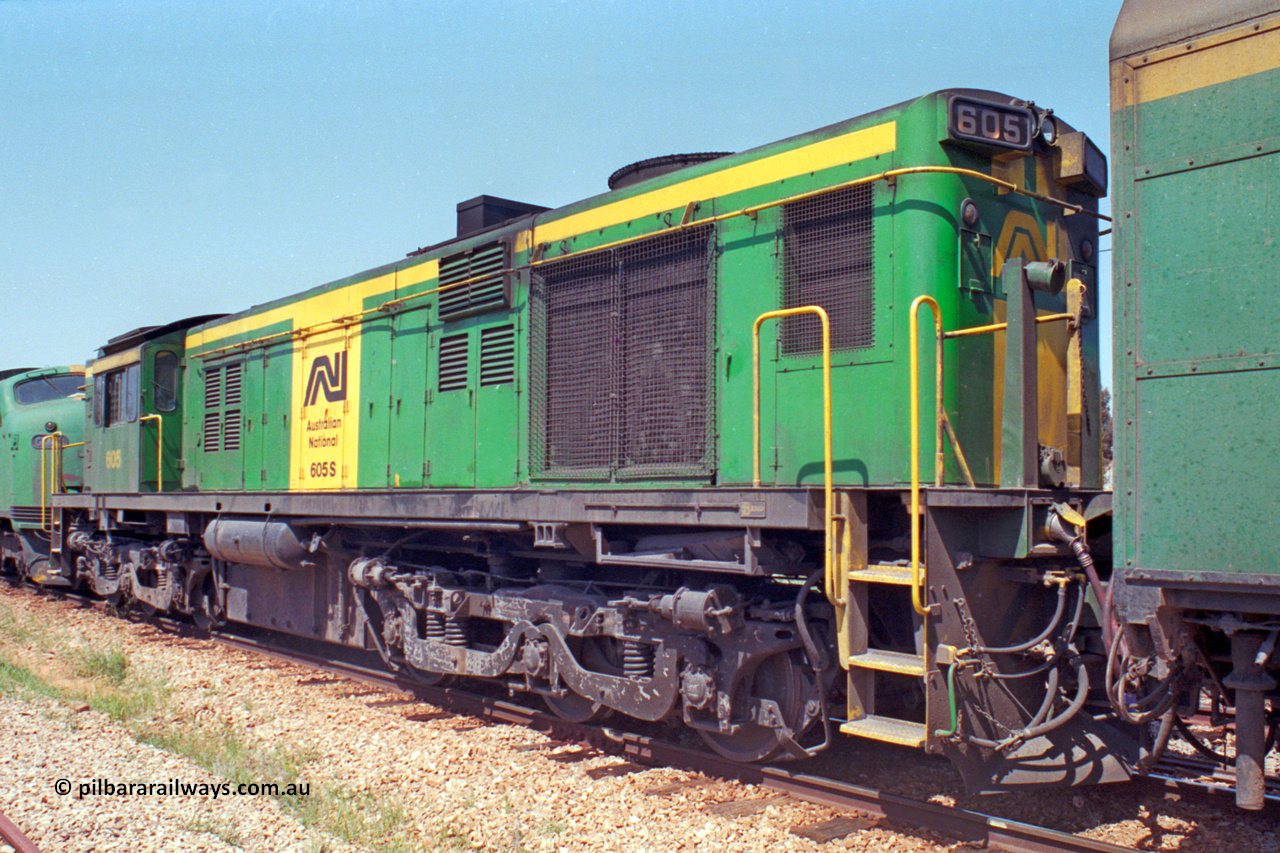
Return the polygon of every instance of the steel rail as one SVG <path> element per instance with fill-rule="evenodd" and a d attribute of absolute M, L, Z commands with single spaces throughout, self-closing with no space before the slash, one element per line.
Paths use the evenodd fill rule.
<path fill-rule="evenodd" d="M 170 634 L 204 637 L 227 647 L 324 672 L 370 686 L 398 691 L 440 708 L 494 722 L 519 725 L 564 741 L 580 743 L 642 762 L 679 768 L 766 787 L 804 800 L 863 813 L 912 827 L 933 829 L 961 840 L 1018 853 L 1118 853 L 1129 848 L 975 811 L 916 800 L 854 784 L 787 770 L 783 767 L 736 762 L 710 753 L 684 748 L 640 734 L 585 724 L 571 723 L 518 704 L 455 688 L 423 685 L 382 668 L 335 660 L 299 649 L 289 649 L 226 631 L 205 632 L 184 621 L 153 615 L 138 619 Z M 1158 773 L 1134 778 L 1130 783 L 1206 795 L 1232 795 L 1232 788 Z M 1200 770 L 1201 766 L 1177 768 L 1179 764 L 1195 764 L 1194 757 L 1178 756 L 1157 765 L 1156 770 Z M 55 597 L 85 606 L 103 607 L 104 601 L 56 590 Z M 1280 804 L 1280 789 L 1267 794 L 1268 804 Z M 41 853 L 35 846 L 24 849 L 10 841 L 19 853 Z M 52 591 L 38 586 L 35 590 L 47 593 Z M 1203 770 L 1215 766 L 1205 762 Z"/>
<path fill-rule="evenodd" d="M 456 688 L 422 686 L 387 672 L 335 661 L 302 651 L 287 650 L 249 638 L 217 633 L 212 638 L 220 644 L 345 677 L 361 683 L 406 692 L 427 703 L 494 722 L 509 723 L 549 733 L 561 739 L 585 744 L 640 762 L 695 771 L 713 776 L 763 786 L 810 802 L 857 811 L 905 825 L 938 831 L 959 840 L 1018 853 L 1121 853 L 1129 848 L 965 809 L 924 802 L 865 787 L 788 770 L 781 767 L 743 763 L 636 734 L 603 727 L 569 723 L 511 702 L 483 697 Z"/>
<path fill-rule="evenodd" d="M 41 853 L 40 849 L 4 814 L 0 812 L 0 837 L 18 853 Z"/>

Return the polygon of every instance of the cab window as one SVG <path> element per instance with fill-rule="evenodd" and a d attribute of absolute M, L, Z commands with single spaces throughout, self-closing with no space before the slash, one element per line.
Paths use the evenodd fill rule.
<path fill-rule="evenodd" d="M 161 412 L 170 412 L 175 410 L 177 406 L 178 376 L 178 357 L 174 352 L 162 351 L 156 354 L 154 361 L 153 381 L 154 397 L 154 408 Z"/>
<path fill-rule="evenodd" d="M 95 377 L 95 424 L 106 427 L 137 420 L 140 364 L 136 364 Z"/>
<path fill-rule="evenodd" d="M 37 404 L 71 396 L 80 391 L 84 383 L 84 376 L 77 374 L 57 374 L 48 376 L 42 376 L 20 382 L 14 386 L 14 396 L 17 403 L 25 405 Z"/>

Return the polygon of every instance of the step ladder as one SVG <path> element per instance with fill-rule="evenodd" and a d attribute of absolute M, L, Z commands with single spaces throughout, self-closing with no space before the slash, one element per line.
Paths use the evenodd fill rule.
<path fill-rule="evenodd" d="M 840 731 L 845 734 L 919 748 L 929 742 L 927 681 L 929 675 L 924 650 L 928 635 L 927 618 L 911 611 L 917 652 L 907 653 L 870 647 L 870 591 L 873 585 L 910 587 L 912 580 L 910 566 L 880 563 L 847 573 L 850 635 L 849 651 L 842 663 L 848 672 L 848 721 L 841 725 Z M 918 679 L 925 688 L 926 723 L 876 713 L 876 681 L 878 672 Z M 923 565 L 921 575 L 928 576 Z"/>
<path fill-rule="evenodd" d="M 50 506 L 48 510 L 50 514 L 49 524 L 50 540 L 50 559 L 52 565 L 60 565 L 62 553 L 63 534 L 62 513 Z"/>

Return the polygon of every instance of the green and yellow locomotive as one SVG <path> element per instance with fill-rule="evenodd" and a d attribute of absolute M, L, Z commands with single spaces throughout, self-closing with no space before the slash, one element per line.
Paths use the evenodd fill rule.
<path fill-rule="evenodd" d="M 1270 413 L 1280 404 L 1274 324 L 1280 253 L 1276 237 L 1280 4 L 1242 0 L 1204 9 L 1125 0 L 1111 43 L 1116 199 L 1114 300 L 1116 492 L 1103 489 L 1096 256 L 1108 167 L 1099 147 L 1047 109 L 990 91 L 946 90 L 748 152 L 660 157 L 618 170 L 607 193 L 554 210 L 482 195 L 458 206 L 458 236 L 385 266 L 238 313 L 141 328 L 109 341 L 87 367 L 0 374 L 0 542 L 5 570 L 214 624 L 228 622 L 375 652 L 408 680 L 487 679 L 540 699 L 567 721 L 612 713 L 693 728 L 719 753 L 745 761 L 811 755 L 842 737 L 885 740 L 948 755 L 971 787 L 1106 782 L 1149 770 L 1175 731 L 1205 752 L 1184 718 L 1231 707 L 1239 805 L 1261 808 L 1266 756 L 1274 744 L 1280 564 L 1270 531 Z"/>
<path fill-rule="evenodd" d="M 1089 586 L 1101 589 L 1085 526 L 1106 528 L 1110 499 L 1101 489 L 1097 309 L 1097 199 L 1106 192 L 1105 160 L 1089 140 L 1045 108 L 991 92 L 954 89 L 747 152 L 657 159 L 619 170 L 608 193 L 554 210 L 484 196 L 459 205 L 458 236 L 386 266 L 235 314 L 141 329 L 111 342 L 90 365 L 85 492 L 53 495 L 55 551 L 65 581 L 150 605 L 379 651 L 390 665 L 426 682 L 455 676 L 497 679 L 577 721 L 609 711 L 693 727 L 721 754 L 751 760 L 812 753 L 844 734 L 945 751 L 974 785 L 1121 778 L 1138 755 L 1137 741 L 1081 708 L 1095 699 L 1106 651 Z"/>
<path fill-rule="evenodd" d="M 78 448 L 82 447 L 84 421 L 83 368 L 66 366 L 41 369 L 13 369 L 0 372 L 0 557 L 5 572 L 21 571 L 39 582 L 49 584 L 68 583 L 65 574 L 50 566 L 49 556 L 55 516 L 53 496 L 82 489 L 82 467 Z"/>

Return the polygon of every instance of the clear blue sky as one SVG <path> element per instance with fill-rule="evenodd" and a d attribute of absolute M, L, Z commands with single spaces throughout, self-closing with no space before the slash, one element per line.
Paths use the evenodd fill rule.
<path fill-rule="evenodd" d="M 945 87 L 997 89 L 1050 107 L 1108 149 L 1107 39 L 1121 1 L 1001 3 L 868 0 L 861 2 L 489 2 L 67 2 L 63 0 L 0 0 L 0 291 L 8 307 L 0 317 L 0 367 L 84 361 L 108 338 L 137 327 L 204 313 L 234 311 L 403 257 L 406 252 L 453 236 L 456 202 L 486 193 L 554 207 L 599 193 L 613 169 L 635 160 L 671 152 L 748 149 Z"/>

